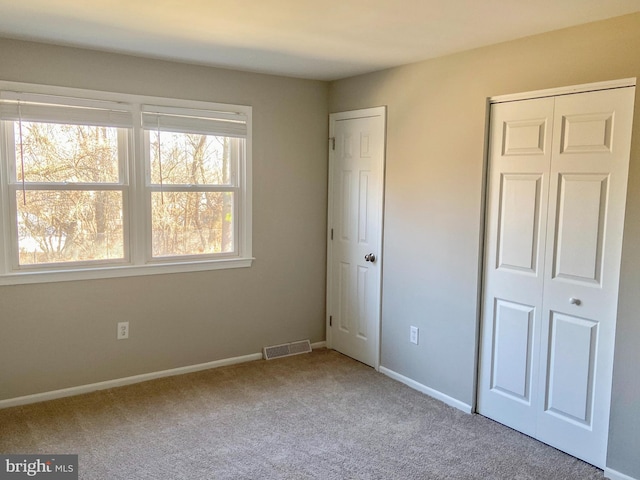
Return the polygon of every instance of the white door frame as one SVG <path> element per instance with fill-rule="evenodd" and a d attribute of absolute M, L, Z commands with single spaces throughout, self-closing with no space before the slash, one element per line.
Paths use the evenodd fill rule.
<path fill-rule="evenodd" d="M 332 256 L 332 235 L 334 191 L 333 178 L 335 167 L 334 143 L 335 139 L 335 121 L 340 120 L 382 116 L 384 125 L 383 152 L 381 173 L 378 186 L 381 193 L 379 213 L 379 246 L 380 252 L 379 256 L 380 268 L 380 301 L 375 341 L 376 343 L 374 369 L 379 372 L 380 364 L 380 359 L 382 298 L 383 246 L 384 218 L 384 195 L 386 152 L 386 106 L 374 107 L 343 112 L 331 113 L 329 117 L 329 149 L 328 189 L 327 240 L 327 267 L 326 290 L 326 344 L 329 349 L 333 349 L 332 338 L 332 329 L 330 325 L 331 308 L 332 274 L 331 260 Z"/>

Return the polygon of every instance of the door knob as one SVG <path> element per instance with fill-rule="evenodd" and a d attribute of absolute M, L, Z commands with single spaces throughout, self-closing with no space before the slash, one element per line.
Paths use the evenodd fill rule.
<path fill-rule="evenodd" d="M 365 255 L 364 260 L 365 258 L 365 261 L 373 263 L 373 261 L 374 263 L 376 258 L 375 255 L 372 253 Z"/>
<path fill-rule="evenodd" d="M 581 300 L 577 298 L 572 297 L 569 299 L 569 303 L 577 306 L 581 305 Z"/>

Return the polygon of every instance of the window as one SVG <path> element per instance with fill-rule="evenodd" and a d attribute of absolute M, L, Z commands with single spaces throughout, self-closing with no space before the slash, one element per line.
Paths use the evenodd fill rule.
<path fill-rule="evenodd" d="M 2 194 L 0 284 L 20 283 L 241 267 L 251 265 L 250 145 L 251 107 L 245 107 L 22 85 L 0 82 L 0 190 Z"/>
<path fill-rule="evenodd" d="M 246 123 L 235 118 L 199 111 L 190 111 L 144 106 L 142 116 L 145 133 L 145 149 L 147 162 L 150 167 L 150 178 L 147 186 L 151 214 L 150 235 L 152 258 L 179 256 L 236 254 L 236 210 L 238 191 L 238 169 L 245 152 Z"/>

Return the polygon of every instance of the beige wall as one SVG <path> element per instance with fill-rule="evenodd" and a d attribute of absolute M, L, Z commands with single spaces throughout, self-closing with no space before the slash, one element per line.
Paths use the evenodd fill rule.
<path fill-rule="evenodd" d="M 502 44 L 331 83 L 329 111 L 334 112 L 380 105 L 388 105 L 388 136 L 386 177 L 382 341 L 382 365 L 471 406 L 475 402 L 476 352 L 478 324 L 478 301 L 486 113 L 487 97 L 524 91 L 640 76 L 640 13 Z M 640 479 L 640 435 L 640 315 L 640 151 L 640 99 L 637 99 L 630 174 L 616 350 L 608 464 L 612 468 Z M 408 348 L 409 325 L 420 326 L 420 346 Z"/>
<path fill-rule="evenodd" d="M 251 268 L 219 271 L 45 284 L 0 287 L 0 399 L 3 399 L 260 352 L 263 346 L 309 338 L 313 343 L 324 340 L 325 255 L 328 88 L 326 83 L 254 74 L 75 49 L 0 39 L 0 79 L 5 80 L 247 105 L 253 106 L 253 252 L 256 259 Z M 130 321 L 130 340 L 115 341 L 117 321 Z"/>

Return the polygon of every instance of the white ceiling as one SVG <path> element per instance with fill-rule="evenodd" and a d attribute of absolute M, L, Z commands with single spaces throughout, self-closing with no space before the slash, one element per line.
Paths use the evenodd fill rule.
<path fill-rule="evenodd" d="M 266 0 L 0 0 L 0 36 L 30 40 L 252 71 L 323 80 L 333 80 L 588 22 L 640 11 L 640 0 Z"/>

